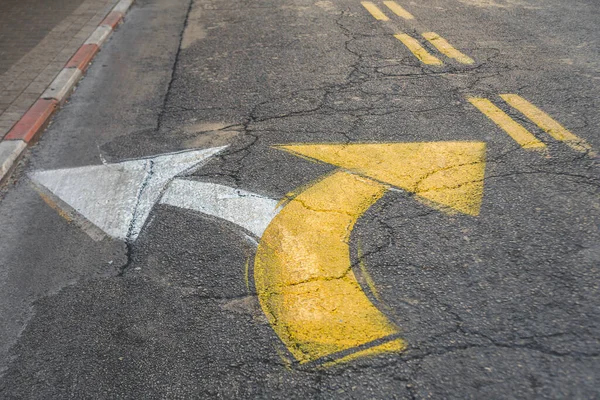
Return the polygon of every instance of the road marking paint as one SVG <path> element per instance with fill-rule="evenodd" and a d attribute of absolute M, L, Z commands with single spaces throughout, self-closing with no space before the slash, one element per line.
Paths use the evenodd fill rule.
<path fill-rule="evenodd" d="M 577 151 L 594 154 L 591 146 L 584 139 L 580 138 L 566 129 L 549 115 L 522 97 L 516 94 L 502 94 L 499 96 L 511 106 L 519 111 L 555 139 L 564 142 L 573 149 Z"/>
<path fill-rule="evenodd" d="M 374 282 L 367 269 L 365 261 L 363 255 L 362 249 L 359 242 L 357 250 L 357 253 L 361 274 L 365 281 L 369 289 L 376 300 L 381 301 L 379 294 Z"/>
<path fill-rule="evenodd" d="M 478 215 L 482 197 L 485 162 L 485 144 L 480 142 L 441 142 L 437 143 L 414 143 L 285 145 L 276 147 L 313 161 L 330 163 L 340 168 L 314 184 L 297 191 L 280 208 L 277 201 L 252 193 L 221 185 L 173 177 L 192 171 L 208 158 L 226 148 L 222 147 L 171 154 L 119 163 L 31 173 L 30 177 L 64 203 L 60 208 L 71 207 L 110 236 L 134 241 L 156 202 L 194 210 L 230 221 L 259 237 L 254 266 L 254 279 L 260 303 L 272 326 L 293 356 L 302 364 L 328 356 L 327 363 L 344 362 L 368 355 L 402 351 L 406 345 L 399 335 L 399 328 L 371 303 L 353 274 L 348 243 L 353 226 L 364 212 L 394 186 L 413 193 L 430 205 L 445 211 L 450 209 L 472 215 Z M 249 272 L 246 266 L 244 278 L 249 288 Z"/>
<path fill-rule="evenodd" d="M 68 222 L 72 222 L 73 220 L 72 216 L 65 210 L 58 205 L 56 201 L 52 197 L 41 191 L 38 191 L 38 194 L 46 204 L 56 211 L 58 214 L 60 216 Z"/>
<path fill-rule="evenodd" d="M 249 280 L 250 274 L 250 262 L 251 258 L 252 257 L 248 256 L 245 263 L 244 270 L 244 279 L 246 287 L 248 291 L 249 294 L 251 290 L 250 283 L 250 278 Z"/>
<path fill-rule="evenodd" d="M 485 144 L 481 142 L 465 142 L 458 141 L 454 142 L 379 143 L 360 144 L 305 144 L 277 146 L 294 154 L 334 165 L 357 174 L 377 180 L 415 194 L 420 198 L 443 210 L 452 210 L 471 215 L 478 215 L 480 209 L 485 165 Z"/>
<path fill-rule="evenodd" d="M 249 231 L 260 238 L 268 225 L 278 212 L 277 201 L 246 191 L 212 183 L 181 179 L 175 179 L 170 183 L 159 203 L 197 211 L 229 221 Z"/>
<path fill-rule="evenodd" d="M 363 5 L 363 6 L 375 19 L 383 21 L 388 21 L 389 19 L 374 3 L 367 1 L 365 1 L 360 3 Z"/>
<path fill-rule="evenodd" d="M 384 4 L 393 12 L 398 16 L 407 20 L 415 19 L 414 18 L 414 16 L 407 11 L 401 6 L 394 1 L 384 1 Z"/>
<path fill-rule="evenodd" d="M 421 35 L 426 39 L 439 51 L 443 54 L 450 58 L 456 59 L 458 61 L 464 64 L 473 64 L 474 60 L 461 52 L 454 47 L 447 41 L 436 33 L 434 32 L 426 32 Z"/>
<path fill-rule="evenodd" d="M 256 253 L 254 275 L 256 288 L 261 306 L 274 330 L 293 356 L 302 364 L 341 354 L 340 362 L 362 356 L 404 350 L 405 342 L 397 337 L 400 329 L 373 305 L 361 288 L 352 269 L 348 244 L 351 232 L 357 220 L 394 185 L 413 193 L 431 204 L 473 215 L 478 215 L 482 198 L 485 163 L 485 144 L 480 142 L 441 142 L 437 143 L 331 144 L 302 144 L 274 146 L 298 156 L 341 167 L 327 176 L 289 198 L 264 232 Z"/>
<path fill-rule="evenodd" d="M 406 348 L 406 343 L 403 339 L 397 338 L 399 339 L 394 339 L 379 345 L 374 346 L 366 349 L 357 351 L 353 353 L 333 361 L 324 363 L 323 367 L 327 368 L 336 365 L 353 361 L 359 358 L 366 357 L 374 356 L 379 354 L 390 353 L 398 353 L 402 351 Z"/>
<path fill-rule="evenodd" d="M 309 188 L 287 203 L 265 231 L 257 251 L 254 276 L 260 303 L 274 330 L 295 358 L 301 363 L 305 363 L 399 333 L 398 328 L 387 319 L 370 301 L 361 289 L 351 268 L 348 244 L 349 234 L 358 218 L 386 192 L 386 185 L 343 171 L 337 171 Z"/>
<path fill-rule="evenodd" d="M 416 57 L 425 64 L 430 65 L 441 65 L 443 64 L 439 59 L 432 55 L 415 39 L 409 35 L 404 33 L 403 33 L 393 35 L 404 44 L 413 54 Z"/>
<path fill-rule="evenodd" d="M 545 151 L 546 149 L 546 145 L 538 139 L 525 128 L 517 122 L 512 119 L 509 115 L 496 106 L 489 99 L 481 98 L 469 97 L 468 101 L 506 132 L 510 136 L 521 146 L 526 150 Z"/>
<path fill-rule="evenodd" d="M 34 172 L 29 175 L 32 180 L 46 189 L 111 237 L 126 240 L 135 240 L 142 228 L 152 208 L 162 194 L 163 189 L 175 176 L 199 166 L 210 157 L 226 148 L 220 147 L 169 154 L 143 159 L 111 164 Z"/>

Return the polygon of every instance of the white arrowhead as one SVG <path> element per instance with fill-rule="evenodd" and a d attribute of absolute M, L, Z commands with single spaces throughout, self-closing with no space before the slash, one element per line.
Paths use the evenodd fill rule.
<path fill-rule="evenodd" d="M 176 176 L 200 165 L 211 156 L 223 150 L 227 146 L 168 154 L 149 158 L 104 165 L 34 172 L 29 176 L 36 182 L 51 192 L 111 237 L 126 240 L 135 240 L 149 215 L 151 209 L 160 197 L 165 186 Z"/>

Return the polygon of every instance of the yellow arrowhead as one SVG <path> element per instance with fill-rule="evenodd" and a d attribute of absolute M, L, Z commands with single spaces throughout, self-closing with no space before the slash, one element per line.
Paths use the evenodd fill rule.
<path fill-rule="evenodd" d="M 275 146 L 297 155 L 331 164 L 352 172 L 402 189 L 415 194 L 422 199 L 437 205 L 471 215 L 479 215 L 483 191 L 483 183 L 485 168 L 485 142 L 418 142 L 412 143 L 344 144 L 300 144 Z"/>

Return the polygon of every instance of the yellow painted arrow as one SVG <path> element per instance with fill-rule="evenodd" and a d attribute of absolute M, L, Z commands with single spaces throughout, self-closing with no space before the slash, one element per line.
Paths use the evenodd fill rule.
<path fill-rule="evenodd" d="M 485 158 L 485 143 L 477 142 L 421 142 L 415 143 L 346 144 L 304 144 L 277 146 L 280 148 L 301 156 L 331 164 L 362 176 L 371 178 L 379 182 L 400 188 L 415 194 L 423 200 L 432 202 L 436 207 L 447 208 L 471 215 L 478 215 L 483 191 L 484 162 Z"/>
<path fill-rule="evenodd" d="M 398 337 L 399 328 L 374 306 L 362 290 L 351 268 L 348 243 L 351 231 L 358 218 L 392 186 L 411 192 L 427 203 L 445 211 L 453 210 L 472 215 L 479 214 L 483 188 L 485 144 L 480 142 L 433 142 L 425 143 L 343 144 L 307 144 L 285 145 L 277 147 L 297 155 L 335 165 L 340 168 L 298 194 L 286 204 L 265 230 L 257 251 L 254 274 L 259 301 L 273 328 L 288 349 L 301 364 L 329 356 L 351 359 L 360 356 L 404 349 L 406 343 Z"/>

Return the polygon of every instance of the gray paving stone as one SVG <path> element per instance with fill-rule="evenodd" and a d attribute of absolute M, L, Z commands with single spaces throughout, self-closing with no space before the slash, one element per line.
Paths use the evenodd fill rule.
<path fill-rule="evenodd" d="M 85 0 L 65 0 L 55 1 L 33 0 L 2 0 L 0 7 L 0 34 L 4 37 L 0 44 L 0 74 L 4 73 L 17 61 L 31 50 L 57 25 L 64 19 L 71 14 L 82 4 Z"/>
<path fill-rule="evenodd" d="M 19 118 L 56 77 L 69 59 L 90 35 L 118 0 L 2 0 L 0 6 L 0 136 L 4 136 L 6 128 Z"/>

